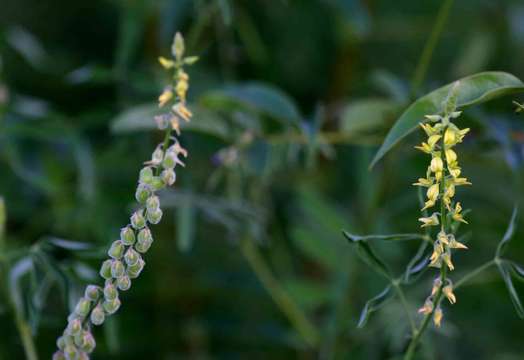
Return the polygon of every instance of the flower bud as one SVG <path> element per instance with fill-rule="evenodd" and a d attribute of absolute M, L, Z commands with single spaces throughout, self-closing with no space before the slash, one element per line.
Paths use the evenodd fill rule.
<path fill-rule="evenodd" d="M 177 60 L 181 60 L 185 50 L 185 46 L 183 37 L 182 36 L 179 32 L 177 32 L 174 39 L 172 46 L 172 51 L 173 57 L 174 55 Z"/>
<path fill-rule="evenodd" d="M 83 317 L 87 316 L 89 313 L 91 307 L 91 303 L 88 299 L 84 298 L 81 298 L 77 304 L 75 308 L 75 313 L 80 316 Z"/>
<path fill-rule="evenodd" d="M 138 234 L 137 238 L 137 242 L 135 245 L 136 250 L 139 252 L 144 253 L 148 251 L 153 241 L 153 238 L 149 229 L 147 228 L 143 228 Z"/>
<path fill-rule="evenodd" d="M 165 187 L 165 184 L 161 177 L 154 177 L 151 185 L 154 191 L 156 191 L 160 190 Z"/>
<path fill-rule="evenodd" d="M 105 312 L 110 315 L 115 313 L 119 308 L 121 304 L 120 300 L 117 297 L 116 299 L 110 300 L 105 300 L 102 305 L 103 307 Z"/>
<path fill-rule="evenodd" d="M 90 321 L 95 325 L 102 325 L 105 320 L 105 313 L 103 308 L 99 303 L 92 311 L 90 317 Z"/>
<path fill-rule="evenodd" d="M 139 210 L 138 210 L 132 215 L 131 219 L 131 223 L 134 228 L 138 230 L 139 229 L 143 228 L 146 224 L 146 221 L 143 215 L 143 210 L 141 209 Z"/>
<path fill-rule="evenodd" d="M 139 184 L 137 188 L 135 193 L 135 197 L 138 202 L 138 203 L 143 204 L 148 199 L 151 194 L 151 193 L 150 189 L 148 185 L 140 184 Z"/>
<path fill-rule="evenodd" d="M 61 351 L 56 351 L 53 355 L 52 360 L 66 360 L 65 354 Z"/>
<path fill-rule="evenodd" d="M 176 174 L 174 170 L 172 169 L 166 169 L 161 172 L 161 178 L 163 182 L 169 186 L 173 185 L 175 183 L 176 179 Z"/>
<path fill-rule="evenodd" d="M 135 265 L 139 260 L 140 258 L 140 254 L 135 251 L 131 246 L 126 252 L 124 256 L 125 263 L 129 266 Z"/>
<path fill-rule="evenodd" d="M 118 296 L 118 291 L 116 287 L 111 280 L 107 281 L 104 287 L 104 298 L 107 300 L 113 300 L 117 298 Z"/>
<path fill-rule="evenodd" d="M 152 156 L 151 163 L 156 165 L 160 164 L 163 160 L 164 156 L 164 154 L 163 150 L 159 147 L 157 147 L 153 153 Z"/>
<path fill-rule="evenodd" d="M 102 265 L 100 271 L 100 276 L 105 279 L 110 279 L 112 276 L 111 272 L 111 268 L 112 260 L 108 259 L 109 260 L 105 260 Z"/>
<path fill-rule="evenodd" d="M 120 239 L 124 245 L 133 245 L 135 241 L 135 235 L 134 230 L 129 226 L 125 226 L 127 227 L 122 228 L 120 232 Z"/>
<path fill-rule="evenodd" d="M 439 157 L 434 157 L 431 161 L 430 167 L 431 171 L 435 173 L 444 171 L 443 170 L 443 162 L 441 158 Z"/>
<path fill-rule="evenodd" d="M 97 301 L 99 297 L 99 287 L 95 285 L 88 285 L 85 290 L 84 297 L 90 300 L 91 301 Z"/>
<path fill-rule="evenodd" d="M 146 202 L 146 207 L 148 212 L 159 208 L 160 204 L 158 196 L 154 195 L 150 197 L 149 197 Z"/>
<path fill-rule="evenodd" d="M 109 256 L 114 259 L 121 259 L 123 255 L 125 250 L 125 246 L 122 241 L 118 240 L 117 240 L 112 243 L 112 244 L 109 250 L 108 251 L 108 256 Z"/>
<path fill-rule="evenodd" d="M 64 351 L 64 355 L 66 360 L 77 360 L 78 358 L 78 352 L 77 348 L 73 345 L 69 345 L 65 347 Z"/>
<path fill-rule="evenodd" d="M 118 289 L 122 290 L 123 291 L 127 291 L 131 286 L 131 281 L 128 275 L 124 275 L 118 278 L 117 278 L 116 282 Z"/>
<path fill-rule="evenodd" d="M 145 184 L 150 184 L 154 175 L 153 173 L 153 169 L 152 168 L 148 166 L 149 167 L 144 167 L 140 172 L 139 178 L 139 182 Z"/>
<path fill-rule="evenodd" d="M 133 279 L 138 277 L 142 271 L 145 265 L 145 262 L 141 257 L 136 264 L 128 266 L 126 270 L 126 272 L 130 279 Z"/>
<path fill-rule="evenodd" d="M 113 260 L 111 266 L 111 273 L 113 278 L 117 278 L 121 276 L 125 273 L 125 269 L 124 265 L 121 261 L 117 260 Z"/>
<path fill-rule="evenodd" d="M 82 322 L 80 319 L 76 318 L 69 322 L 66 331 L 71 335 L 75 335 L 79 334 L 82 330 Z"/>
<path fill-rule="evenodd" d="M 156 208 L 158 209 L 151 211 L 147 211 L 147 220 L 152 224 L 158 224 L 161 220 L 163 213 L 161 209 L 160 208 Z"/>

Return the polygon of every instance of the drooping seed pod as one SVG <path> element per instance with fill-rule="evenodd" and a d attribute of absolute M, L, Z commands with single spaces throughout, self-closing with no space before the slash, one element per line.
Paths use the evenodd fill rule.
<path fill-rule="evenodd" d="M 100 271 L 100 276 L 105 279 L 110 279 L 112 278 L 111 269 L 112 260 L 108 259 L 103 262 Z"/>
<path fill-rule="evenodd" d="M 126 291 L 130 289 L 131 285 L 131 281 L 128 275 L 124 275 L 116 279 L 116 283 L 119 290 Z"/>
<path fill-rule="evenodd" d="M 144 228 L 138 233 L 137 240 L 135 247 L 138 252 L 144 253 L 148 251 L 153 241 L 153 238 L 149 229 L 148 228 Z"/>
<path fill-rule="evenodd" d="M 153 153 L 152 156 L 151 163 L 155 165 L 159 165 L 163 160 L 164 156 L 164 154 L 163 150 L 159 147 L 157 147 Z"/>
<path fill-rule="evenodd" d="M 134 265 L 138 262 L 140 258 L 140 254 L 134 249 L 131 246 L 126 252 L 124 256 L 124 260 L 127 265 L 130 266 Z"/>
<path fill-rule="evenodd" d="M 88 315 L 91 307 L 91 303 L 88 299 L 84 298 L 81 298 L 78 302 L 75 308 L 75 313 L 79 316 L 84 317 Z"/>
<path fill-rule="evenodd" d="M 123 263 L 119 260 L 113 260 L 111 266 L 111 273 L 113 278 L 117 278 L 121 276 L 125 273 L 125 267 Z"/>
<path fill-rule="evenodd" d="M 121 304 L 119 298 L 115 298 L 117 299 L 109 300 L 105 300 L 102 305 L 105 312 L 110 315 L 115 313 L 119 308 Z"/>
<path fill-rule="evenodd" d="M 82 329 L 82 322 L 80 319 L 76 318 L 69 322 L 67 327 L 66 330 L 70 335 L 74 335 L 73 336 L 78 334 L 81 333 Z"/>
<path fill-rule="evenodd" d="M 105 313 L 103 307 L 99 304 L 98 303 L 92 311 L 90 317 L 90 321 L 95 325 L 102 325 L 105 320 Z"/>
<path fill-rule="evenodd" d="M 58 338 L 56 342 L 57 348 L 60 350 L 64 350 L 67 344 L 66 338 L 67 337 L 63 335 Z"/>
<path fill-rule="evenodd" d="M 84 331 L 83 335 L 82 336 L 82 342 L 81 346 L 79 346 L 82 351 L 86 353 L 91 353 L 94 349 L 96 346 L 96 342 L 94 338 L 94 337 L 90 331 Z"/>
<path fill-rule="evenodd" d="M 166 185 L 170 186 L 174 184 L 176 180 L 176 174 L 174 170 L 172 169 L 164 169 L 161 173 L 161 175 L 160 175 L 163 181 Z"/>
<path fill-rule="evenodd" d="M 161 177 L 155 176 L 152 181 L 151 186 L 153 190 L 154 191 L 158 191 L 164 188 L 165 186 L 165 184 Z"/>
<path fill-rule="evenodd" d="M 159 208 L 156 209 L 152 211 L 150 211 L 148 210 L 146 214 L 147 214 L 147 220 L 152 224 L 157 224 L 161 221 L 163 213 L 161 209 Z"/>
<path fill-rule="evenodd" d="M 67 345 L 64 350 L 64 355 L 66 360 L 77 360 L 78 358 L 78 349 L 73 345 Z"/>
<path fill-rule="evenodd" d="M 175 152 L 167 150 L 164 159 L 162 163 L 162 166 L 167 169 L 171 169 L 175 167 L 178 159 L 176 154 Z"/>
<path fill-rule="evenodd" d="M 109 250 L 108 251 L 108 256 L 114 259 L 120 259 L 124 256 L 125 246 L 121 240 L 117 240 L 112 243 L 112 244 Z"/>
<path fill-rule="evenodd" d="M 133 230 L 131 226 L 127 226 L 121 229 L 120 234 L 120 239 L 122 243 L 129 246 L 129 245 L 133 245 L 136 239 L 134 230 Z"/>
<path fill-rule="evenodd" d="M 100 293 L 100 289 L 98 286 L 94 285 L 88 285 L 85 290 L 84 297 L 94 302 L 98 300 Z"/>
<path fill-rule="evenodd" d="M 144 217 L 143 213 L 143 209 L 142 209 L 135 211 L 133 215 L 131 217 L 131 223 L 133 227 L 134 228 L 138 230 L 143 228 L 146 224 L 146 220 Z"/>
<path fill-rule="evenodd" d="M 151 191 L 149 185 L 141 184 L 139 184 L 137 188 L 135 193 L 135 197 L 138 202 L 138 203 L 143 204 L 148 199 L 151 194 Z"/>
<path fill-rule="evenodd" d="M 130 279 L 133 279 L 138 277 L 142 271 L 145 265 L 145 262 L 141 257 L 136 264 L 132 265 L 127 267 L 126 272 Z"/>
<path fill-rule="evenodd" d="M 158 209 L 160 205 L 160 202 L 158 196 L 154 195 L 148 198 L 146 202 L 146 208 L 148 212 L 152 210 Z"/>
<path fill-rule="evenodd" d="M 113 300 L 117 298 L 118 296 L 118 291 L 112 280 L 106 280 L 106 281 L 103 292 L 104 292 L 104 299 L 109 300 Z"/>
<path fill-rule="evenodd" d="M 151 184 L 151 182 L 153 178 L 154 175 L 153 170 L 151 167 L 147 166 L 148 167 L 144 167 L 140 172 L 139 178 L 139 182 L 145 184 Z"/>

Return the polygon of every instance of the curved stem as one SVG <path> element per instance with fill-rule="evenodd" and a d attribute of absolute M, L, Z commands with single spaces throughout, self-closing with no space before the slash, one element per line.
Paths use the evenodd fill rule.
<path fill-rule="evenodd" d="M 320 336 L 318 332 L 311 322 L 307 318 L 305 314 L 284 289 L 271 272 L 268 266 L 263 259 L 255 244 L 249 239 L 243 239 L 240 245 L 242 253 L 246 259 L 259 280 L 276 304 L 289 320 L 308 345 L 314 348 L 318 346 Z"/>
<path fill-rule="evenodd" d="M 415 322 L 411 313 L 410 309 L 403 291 L 399 284 L 397 280 L 396 280 L 392 282 L 392 284 L 394 288 L 407 315 L 410 324 L 412 335 L 415 335 L 416 331 L 417 331 Z"/>
<path fill-rule="evenodd" d="M 496 263 L 496 259 L 493 259 L 489 261 L 478 267 L 471 272 L 467 274 L 456 282 L 455 283 L 453 287 L 456 291 L 457 288 L 478 275 Z"/>

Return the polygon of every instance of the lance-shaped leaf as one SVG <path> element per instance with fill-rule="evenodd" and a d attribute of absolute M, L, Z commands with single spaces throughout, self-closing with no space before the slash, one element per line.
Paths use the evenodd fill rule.
<path fill-rule="evenodd" d="M 357 326 L 360 328 L 364 327 L 367 323 L 371 314 L 381 308 L 388 300 L 392 298 L 394 294 L 391 290 L 391 285 L 388 285 L 381 293 L 371 299 L 367 301 L 360 315 L 359 321 Z"/>
<path fill-rule="evenodd" d="M 428 265 L 430 256 L 429 254 L 425 254 L 429 243 L 425 241 L 421 243 L 417 252 L 409 262 L 402 278 L 402 282 L 405 284 L 409 284 L 413 282 L 428 269 Z"/>
<path fill-rule="evenodd" d="M 457 108 L 463 108 L 491 100 L 495 98 L 524 91 L 524 83 L 513 75 L 503 72 L 483 72 L 460 79 L 460 85 L 458 89 Z M 390 130 L 371 163 L 370 168 L 374 166 L 389 150 L 401 140 L 416 129 L 419 123 L 427 121 L 423 116 L 442 113 L 443 109 L 443 102 L 446 98 L 453 83 L 451 83 L 432 92 L 420 98 L 407 108 Z"/>
<path fill-rule="evenodd" d="M 354 242 L 362 241 L 375 240 L 398 241 L 423 239 L 425 235 L 413 233 L 389 234 L 385 235 L 371 234 L 373 235 L 358 235 L 349 233 L 344 230 L 344 235 L 350 240 Z"/>
<path fill-rule="evenodd" d="M 496 252 L 496 257 L 501 257 L 499 256 L 505 255 L 504 254 L 509 243 L 514 234 L 516 225 L 516 221 L 518 212 L 518 206 L 516 205 L 515 204 L 512 214 L 508 227 L 502 239 L 498 245 Z"/>
<path fill-rule="evenodd" d="M 513 284 L 511 276 L 511 268 L 509 264 L 504 261 L 497 264 L 497 265 L 504 281 L 512 302 L 519 317 L 524 319 L 524 308 L 517 292 Z"/>
<path fill-rule="evenodd" d="M 354 240 L 352 235 L 343 230 L 343 234 L 351 243 L 355 245 L 357 249 L 357 253 L 361 259 L 365 262 L 378 273 L 390 280 L 392 279 L 391 273 L 389 269 L 385 263 L 377 256 L 369 244 L 365 241 Z"/>

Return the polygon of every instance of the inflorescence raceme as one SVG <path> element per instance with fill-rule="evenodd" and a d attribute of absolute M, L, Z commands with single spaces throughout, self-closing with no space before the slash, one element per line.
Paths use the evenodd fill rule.
<path fill-rule="evenodd" d="M 420 217 L 421 227 L 441 226 L 433 243 L 433 252 L 430 258 L 429 266 L 441 269 L 440 276 L 433 281 L 432 292 L 418 312 L 428 316 L 433 316 L 433 321 L 436 326 L 440 326 L 443 314 L 440 304 L 440 299 L 443 294 L 452 305 L 457 301 L 453 291 L 453 285 L 450 279 L 446 277 L 447 270 L 452 271 L 454 267 L 452 260 L 452 249 L 468 249 L 465 245 L 456 240 L 452 225 L 454 223 L 467 223 L 463 216 L 461 203 L 453 200 L 456 187 L 471 184 L 466 178 L 462 177 L 457 155 L 453 148 L 463 141 L 464 136 L 469 132 L 469 128 L 460 129 L 451 121 L 456 119 L 461 115 L 461 111 L 456 111 L 458 82 L 453 85 L 445 102 L 443 115 L 426 115 L 427 122 L 420 125 L 429 139 L 416 148 L 432 157 L 425 178 L 419 178 L 414 185 L 427 188 L 427 198 L 422 211 L 434 208 L 439 203 L 440 209 L 425 217 Z"/>
<path fill-rule="evenodd" d="M 99 272 L 105 282 L 103 286 L 88 285 L 73 311 L 68 318 L 68 324 L 62 335 L 57 341 L 58 349 L 53 356 L 53 360 L 87 360 L 96 345 L 91 326 L 103 324 L 106 317 L 115 313 L 121 306 L 119 291 L 129 290 L 133 280 L 139 276 L 145 265 L 143 257 L 152 244 L 153 239 L 149 224 L 158 224 L 162 217 L 159 199 L 156 192 L 167 186 L 173 185 L 176 179 L 175 167 L 184 165 L 180 157 L 187 157 L 187 151 L 181 146 L 176 137 L 170 135 L 174 131 L 179 136 L 181 121 L 189 122 L 192 115 L 186 105 L 186 96 L 189 85 L 189 76 L 184 70 L 184 65 L 190 65 L 197 61 L 197 57 L 184 57 L 184 41 L 181 35 L 177 32 L 172 47 L 173 59 L 159 58 L 160 64 L 167 70 L 173 71 L 173 85 L 166 87 L 158 99 L 160 108 L 173 103 L 168 112 L 155 118 L 158 128 L 166 131 L 164 141 L 154 150 L 151 160 L 145 163 L 145 167 L 141 170 L 135 196 L 139 206 L 130 218 L 130 224 L 121 229 L 120 239 L 113 242 L 108 252 L 109 259 L 104 261 Z"/>

